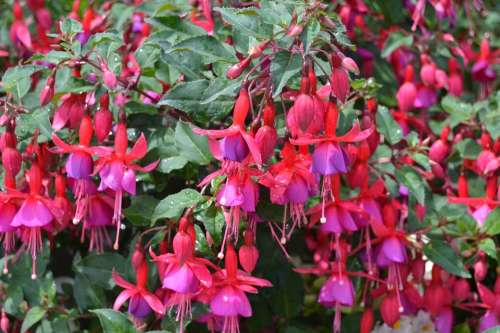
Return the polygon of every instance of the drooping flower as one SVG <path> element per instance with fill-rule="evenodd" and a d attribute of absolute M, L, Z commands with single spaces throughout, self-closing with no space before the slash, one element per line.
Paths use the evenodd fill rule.
<path fill-rule="evenodd" d="M 400 87 L 397 92 L 396 96 L 398 103 L 399 110 L 403 112 L 407 112 L 411 110 L 414 106 L 417 95 L 417 90 L 415 85 L 413 82 L 413 65 L 407 65 L 405 72 L 404 83 Z"/>
<path fill-rule="evenodd" d="M 212 285 L 212 275 L 206 266 L 214 267 L 209 261 L 203 258 L 196 257 L 194 254 L 194 245 L 196 240 L 196 236 L 193 225 L 189 223 L 188 219 L 185 215 L 179 222 L 179 229 L 174 238 L 173 245 L 174 253 L 163 254 L 158 256 L 150 249 L 150 253 L 154 261 L 162 264 L 159 274 L 162 282 L 162 288 L 173 291 L 167 304 L 170 308 L 177 307 L 177 319 L 180 323 L 181 332 L 184 328 L 184 318 L 191 315 L 191 300 L 205 288 L 210 288 Z"/>
<path fill-rule="evenodd" d="M 136 273 L 136 283 L 135 285 L 122 278 L 117 272 L 113 270 L 112 275 L 114 283 L 124 289 L 117 297 L 113 305 L 113 310 L 118 311 L 127 300 L 129 301 L 128 312 L 137 318 L 142 319 L 148 316 L 152 310 L 161 315 L 165 315 L 165 307 L 155 294 L 151 293 L 147 288 L 148 274 L 148 266 L 143 254 L 141 252 L 138 259 L 136 254 L 134 255 L 133 266 Z"/>
<path fill-rule="evenodd" d="M 225 257 L 225 269 L 219 271 L 214 274 L 214 287 L 216 290 L 210 302 L 210 309 L 213 314 L 224 318 L 224 322 L 222 330 L 223 333 L 239 333 L 239 316 L 248 317 L 252 316 L 252 309 L 246 293 L 257 293 L 256 287 L 268 287 L 272 286 L 270 282 L 266 280 L 254 277 L 242 271 L 238 270 L 238 258 L 232 244 L 228 244 Z"/>
<path fill-rule="evenodd" d="M 65 167 L 68 177 L 76 181 L 75 187 L 76 207 L 73 223 L 78 224 L 84 217 L 87 213 L 88 205 L 88 192 L 86 186 L 93 172 L 94 166 L 93 155 L 104 156 L 110 153 L 112 149 L 105 147 L 96 147 L 90 146 L 93 134 L 93 129 L 90 116 L 86 115 L 81 120 L 79 131 L 79 143 L 76 145 L 71 145 L 66 143 L 55 134 L 52 135 L 52 139 L 56 147 L 52 150 L 57 153 L 69 153 Z"/>
<path fill-rule="evenodd" d="M 115 192 L 115 200 L 114 207 L 113 222 L 116 226 L 116 238 L 113 247 L 118 250 L 119 242 L 119 236 L 121 228 L 122 210 L 122 199 L 125 192 L 131 195 L 136 195 L 136 178 L 135 171 L 145 172 L 149 172 L 155 169 L 160 161 L 155 161 L 144 167 L 137 165 L 134 161 L 142 159 L 147 154 L 147 142 L 142 132 L 132 149 L 128 150 L 128 142 L 126 125 L 122 119 L 117 126 L 114 143 L 114 150 L 103 155 L 99 159 L 96 163 L 96 167 L 94 172 L 98 172 L 101 180 L 99 187 L 99 191 L 103 191 L 109 189 Z"/>

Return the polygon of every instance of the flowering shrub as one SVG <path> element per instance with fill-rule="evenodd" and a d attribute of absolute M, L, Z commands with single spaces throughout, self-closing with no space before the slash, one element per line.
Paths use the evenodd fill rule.
<path fill-rule="evenodd" d="M 500 96 L 497 75 L 500 57 L 498 31 L 500 16 L 495 1 L 414 0 L 328 1 L 265 0 L 252 2 L 215 0 L 125 1 L 75 1 L 13 0 L 3 7 L 0 44 L 1 87 L 0 144 L 3 186 L 0 195 L 0 231 L 3 254 L 0 281 L 0 329 L 4 332 L 226 332 L 437 332 L 441 333 L 498 332 L 500 328 L 500 281 L 498 249 L 500 230 Z"/>

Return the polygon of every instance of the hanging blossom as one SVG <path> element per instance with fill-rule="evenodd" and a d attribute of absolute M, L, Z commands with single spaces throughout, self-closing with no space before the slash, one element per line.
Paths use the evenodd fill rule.
<path fill-rule="evenodd" d="M 125 193 L 132 195 L 136 195 L 136 178 L 135 171 L 145 172 L 149 172 L 155 169 L 160 161 L 155 161 L 144 167 L 135 164 L 134 161 L 142 159 L 147 154 L 147 141 L 142 133 L 132 148 L 128 151 L 128 141 L 126 124 L 123 118 L 117 125 L 114 143 L 114 149 L 100 157 L 97 161 L 94 173 L 99 173 L 101 181 L 99 187 L 99 191 L 103 191 L 107 189 L 114 191 L 115 195 L 113 222 L 116 226 L 116 236 L 113 248 L 118 250 L 119 244 L 119 237 L 121 228 L 122 212 L 122 200 Z"/>
<path fill-rule="evenodd" d="M 150 249 L 151 256 L 158 265 L 159 274 L 162 284 L 162 288 L 170 290 L 172 293 L 169 298 L 167 304 L 170 308 L 177 307 L 177 315 L 176 320 L 180 322 L 180 329 L 182 333 L 184 329 L 184 318 L 188 317 L 191 318 L 191 300 L 204 289 L 212 287 L 212 276 L 207 267 L 211 267 L 217 269 L 211 262 L 203 258 L 196 257 L 194 254 L 194 247 L 196 240 L 196 234 L 193 226 L 187 219 L 188 212 L 179 222 L 179 228 L 173 240 L 173 253 L 169 253 L 157 255 Z"/>

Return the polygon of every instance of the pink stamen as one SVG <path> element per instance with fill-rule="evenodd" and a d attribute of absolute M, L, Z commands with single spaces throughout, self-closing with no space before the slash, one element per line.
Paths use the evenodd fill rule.
<path fill-rule="evenodd" d="M 224 322 L 222 332 L 225 333 L 238 333 L 240 332 L 239 327 L 239 323 L 238 316 L 226 316 L 228 317 L 224 317 Z"/>
<path fill-rule="evenodd" d="M 88 212 L 89 202 L 89 198 L 87 186 L 87 180 L 83 179 L 77 179 L 76 182 L 76 205 L 75 214 L 73 220 L 73 224 L 77 224 L 83 219 L 84 219 Z"/>
<path fill-rule="evenodd" d="M 116 224 L 116 235 L 115 242 L 113 246 L 114 250 L 118 250 L 119 246 L 119 239 L 121 227 L 122 211 L 122 204 L 123 192 L 120 190 L 115 193 L 114 212 L 113 218 L 112 220 L 113 224 Z"/>

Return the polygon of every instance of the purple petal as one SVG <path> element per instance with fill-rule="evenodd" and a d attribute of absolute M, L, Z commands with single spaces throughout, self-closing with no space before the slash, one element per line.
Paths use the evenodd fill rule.
<path fill-rule="evenodd" d="M 220 205 L 224 206 L 228 206 L 230 207 L 242 205 L 244 201 L 244 196 L 239 186 L 237 179 L 231 178 L 225 183 L 217 195 L 217 201 Z"/>
<path fill-rule="evenodd" d="M 242 189 L 242 193 L 244 198 L 242 205 L 241 203 L 241 208 L 246 212 L 255 212 L 259 194 L 259 190 L 258 185 L 253 182 L 250 177 L 248 177 L 244 184 Z"/>
<path fill-rule="evenodd" d="M 252 315 L 252 311 L 251 306 L 245 294 L 240 290 L 231 286 L 227 286 L 223 288 L 215 295 L 210 303 L 210 307 L 213 313 L 218 316 L 222 316 L 227 317 L 240 315 L 244 317 L 249 317 Z"/>
<path fill-rule="evenodd" d="M 486 220 L 492 210 L 487 204 L 481 206 L 472 213 L 472 216 L 479 226 L 482 226 Z"/>
<path fill-rule="evenodd" d="M 219 147 L 223 158 L 239 162 L 243 161 L 249 154 L 249 149 L 245 141 L 239 133 L 224 138 L 219 141 Z"/>
<path fill-rule="evenodd" d="M 128 169 L 124 172 L 121 184 L 123 190 L 124 190 L 130 194 L 133 195 L 137 194 L 136 193 L 136 177 L 134 171 L 130 169 Z"/>
<path fill-rule="evenodd" d="M 344 229 L 348 231 L 355 231 L 358 229 L 356 224 L 355 223 L 351 214 L 346 210 L 341 208 L 338 210 L 339 214 L 339 219 L 343 228 Z"/>
<path fill-rule="evenodd" d="M 500 325 L 500 321 L 497 318 L 497 317 L 493 311 L 488 311 L 481 317 L 479 325 L 479 332 L 483 332 L 487 330 L 496 326 Z"/>
<path fill-rule="evenodd" d="M 136 317 L 141 318 L 147 317 L 152 311 L 151 308 L 142 296 L 138 293 L 133 296 L 132 297 L 129 302 L 128 312 Z"/>
<path fill-rule="evenodd" d="M 93 161 L 91 156 L 84 152 L 78 151 L 70 154 L 65 166 L 68 176 L 74 179 L 85 179 L 89 177 L 92 173 L 93 169 Z"/>
<path fill-rule="evenodd" d="M 308 200 L 309 196 L 309 192 L 307 184 L 303 178 L 299 176 L 295 175 L 290 182 L 286 190 L 286 196 L 289 202 L 293 204 L 304 204 Z"/>
<path fill-rule="evenodd" d="M 185 265 L 175 267 L 164 276 L 163 281 L 163 288 L 169 289 L 179 293 L 191 293 L 195 292 L 199 289 L 199 285 L 198 281 L 189 267 L 190 266 L 183 264 Z"/>
<path fill-rule="evenodd" d="M 347 157 L 343 152 L 341 148 L 335 143 L 327 142 L 318 145 L 315 150 L 313 154 L 313 172 L 323 175 L 330 175 L 339 173 L 343 173 L 347 172 L 347 166 L 348 162 Z"/>
<path fill-rule="evenodd" d="M 101 179 L 102 183 L 101 182 L 100 190 L 104 189 L 109 188 L 115 191 L 122 190 L 122 181 L 125 170 L 123 163 L 117 161 L 106 165 L 101 169 L 100 174 Z"/>
<path fill-rule="evenodd" d="M 329 278 L 323 286 L 320 291 L 319 298 L 319 302 L 324 305 L 329 306 L 333 306 L 337 302 L 345 306 L 352 306 L 354 302 L 354 291 L 352 283 L 348 277 L 343 275 L 339 276 L 334 274 Z"/>
<path fill-rule="evenodd" d="M 344 230 L 343 229 L 339 220 L 339 217 L 337 209 L 335 206 L 330 206 L 325 210 L 326 223 L 322 224 L 320 228 L 323 231 L 333 233 L 340 233 Z"/>
<path fill-rule="evenodd" d="M 453 322 L 453 312 L 451 308 L 447 307 L 446 307 L 441 310 L 441 312 L 434 318 L 434 322 L 436 330 L 440 333 L 450 333 L 452 332 Z"/>
<path fill-rule="evenodd" d="M 48 225 L 53 219 L 53 216 L 50 211 L 43 202 L 32 198 L 27 198 L 23 203 L 14 218 L 11 225 L 17 227 L 22 225 L 28 227 L 40 227 Z"/>
<path fill-rule="evenodd" d="M 406 252 L 405 247 L 398 238 L 393 237 L 389 237 L 383 241 L 382 246 L 381 252 L 391 261 L 397 263 L 404 263 L 406 260 Z"/>
<path fill-rule="evenodd" d="M 361 206 L 364 211 L 369 214 L 370 218 L 380 223 L 383 223 L 380 208 L 378 204 L 375 200 L 364 200 L 361 202 Z"/>

